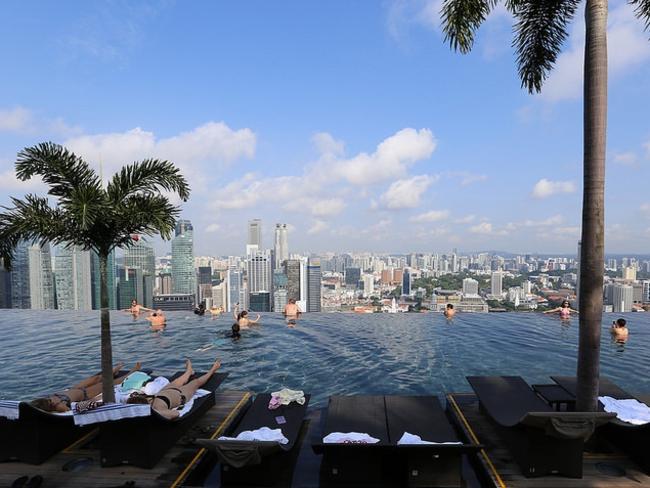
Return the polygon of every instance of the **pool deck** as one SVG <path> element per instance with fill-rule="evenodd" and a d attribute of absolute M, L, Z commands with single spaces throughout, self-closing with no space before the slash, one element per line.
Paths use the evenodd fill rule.
<path fill-rule="evenodd" d="M 620 452 L 596 453 L 584 453 L 583 478 L 577 479 L 555 476 L 549 476 L 537 478 L 525 478 L 508 450 L 501 441 L 495 428 L 487 417 L 479 411 L 478 404 L 475 394 L 447 394 L 448 409 L 453 420 L 468 437 L 484 445 L 485 449 L 479 453 L 477 471 L 483 472 L 484 478 L 481 486 L 500 488 L 605 488 L 650 487 L 650 477 L 639 470 L 636 465 Z M 625 470 L 626 476 L 613 476 L 602 473 L 597 468 L 601 463 Z"/>
<path fill-rule="evenodd" d="M 203 479 L 213 467 L 213 460 L 209 460 L 205 450 L 192 444 L 192 439 L 199 437 L 209 438 L 218 436 L 248 407 L 252 394 L 246 391 L 217 391 L 216 396 L 216 403 L 166 454 L 152 470 L 129 466 L 105 468 L 100 467 L 100 454 L 95 441 L 99 429 L 94 430 L 86 436 L 40 465 L 11 462 L 0 463 L 0 486 L 8 487 L 19 477 L 41 475 L 44 479 L 43 488 L 103 488 L 129 486 L 127 482 L 135 482 L 134 486 L 138 488 L 162 487 L 171 488 L 193 485 L 193 479 Z M 85 458 L 89 460 L 83 468 L 78 470 L 64 471 L 63 467 L 68 463 Z"/>

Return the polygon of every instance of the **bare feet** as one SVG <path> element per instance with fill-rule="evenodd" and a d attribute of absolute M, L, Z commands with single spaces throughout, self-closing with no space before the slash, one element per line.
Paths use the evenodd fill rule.
<path fill-rule="evenodd" d="M 212 373 L 216 372 L 219 369 L 221 365 L 221 363 L 219 359 L 217 359 L 211 368 L 210 371 Z"/>
<path fill-rule="evenodd" d="M 189 373 L 190 376 L 194 374 L 194 372 L 191 361 L 192 360 L 188 359 L 186 361 L 186 372 L 190 372 Z"/>
<path fill-rule="evenodd" d="M 122 370 L 124 365 L 123 362 L 119 362 L 113 369 L 113 375 L 114 377 L 118 375 L 119 371 L 121 371 Z"/>
<path fill-rule="evenodd" d="M 141 362 L 137 361 L 134 367 L 134 370 L 138 371 L 140 370 L 142 365 L 141 366 Z"/>

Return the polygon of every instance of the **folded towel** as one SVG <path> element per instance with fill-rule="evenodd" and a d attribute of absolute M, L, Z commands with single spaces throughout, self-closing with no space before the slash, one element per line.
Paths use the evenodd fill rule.
<path fill-rule="evenodd" d="M 179 410 L 179 417 L 182 417 L 188 413 L 192 409 L 194 401 L 197 399 L 209 394 L 211 392 L 203 389 L 199 389 L 189 401 L 184 405 L 182 409 Z"/>
<path fill-rule="evenodd" d="M 460 445 L 463 443 L 458 441 L 450 442 L 438 442 L 426 441 L 422 440 L 420 436 L 404 432 L 403 436 L 398 440 L 397 444 L 400 445 Z"/>
<path fill-rule="evenodd" d="M 272 397 L 269 403 L 269 409 L 275 409 L 282 405 L 288 405 L 292 402 L 296 402 L 301 405 L 305 404 L 305 399 L 304 392 L 299 390 L 293 390 L 286 388 L 284 388 L 279 391 L 270 393 Z"/>
<path fill-rule="evenodd" d="M 622 421 L 635 425 L 644 425 L 650 422 L 650 408 L 649 406 L 634 399 L 628 399 L 618 400 L 608 396 L 604 396 L 599 398 L 600 402 L 602 403 L 606 412 L 612 413 L 616 413 L 618 419 Z"/>
<path fill-rule="evenodd" d="M 143 393 L 147 395 L 155 395 L 161 391 L 166 386 L 171 382 L 163 376 L 159 376 L 146 384 L 142 387 L 136 389 L 132 388 L 130 389 L 125 387 L 124 384 L 114 386 L 115 397 L 116 403 L 126 403 L 131 394 L 135 392 Z"/>
<path fill-rule="evenodd" d="M 323 443 L 334 444 L 339 444 L 343 443 L 347 444 L 351 443 L 358 444 L 372 444 L 377 443 L 381 440 L 371 437 L 369 434 L 363 433 L 350 432 L 346 433 L 335 432 L 329 434 L 323 438 Z"/>
<path fill-rule="evenodd" d="M 149 416 L 151 412 L 151 405 L 135 404 L 128 405 L 116 403 L 109 403 L 90 411 L 83 413 L 73 415 L 74 419 L 74 424 L 80 426 L 129 418 Z M 76 411 L 76 402 L 73 402 L 71 406 L 72 410 L 69 414 Z"/>
<path fill-rule="evenodd" d="M 260 441 L 277 442 L 281 444 L 288 444 L 289 440 L 283 435 L 281 429 L 271 429 L 267 427 L 263 427 L 258 429 L 249 431 L 244 431 L 237 435 L 237 437 L 230 437 L 222 436 L 218 438 L 218 440 L 231 441 Z"/>
<path fill-rule="evenodd" d="M 19 417 L 19 409 L 20 401 L 0 400 L 0 417 L 6 418 L 10 420 L 17 420 Z"/>

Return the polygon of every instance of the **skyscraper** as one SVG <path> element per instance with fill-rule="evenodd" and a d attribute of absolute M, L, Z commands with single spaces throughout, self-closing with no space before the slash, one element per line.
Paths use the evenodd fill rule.
<path fill-rule="evenodd" d="M 365 274 L 362 276 L 364 296 L 368 297 L 372 295 L 374 292 L 374 275 L 370 274 Z"/>
<path fill-rule="evenodd" d="M 209 266 L 200 266 L 198 269 L 198 279 L 199 303 L 207 299 L 212 299 L 212 268 Z"/>
<path fill-rule="evenodd" d="M 12 308 L 11 299 L 11 273 L 4 267 L 4 263 L 0 259 L 0 308 Z"/>
<path fill-rule="evenodd" d="M 249 221 L 248 226 L 248 238 L 247 245 L 255 245 L 261 248 L 262 244 L 262 221 L 259 219 L 254 219 Z"/>
<path fill-rule="evenodd" d="M 99 256 L 92 250 L 90 254 L 91 262 L 91 276 L 92 298 L 92 307 L 95 311 L 101 308 L 101 297 Z M 108 255 L 107 272 L 107 282 L 109 305 L 109 309 L 117 309 L 117 291 L 116 280 L 115 257 L 115 252 L 114 250 Z"/>
<path fill-rule="evenodd" d="M 358 267 L 349 267 L 345 269 L 345 283 L 350 286 L 357 287 L 359 282 L 361 278 L 361 269 Z"/>
<path fill-rule="evenodd" d="M 249 299 L 251 310 L 258 311 L 270 311 L 272 286 L 272 270 L 271 253 L 267 250 L 254 252 L 247 257 L 247 272 Z"/>
<path fill-rule="evenodd" d="M 403 272 L 402 277 L 402 295 L 406 296 L 410 296 L 412 292 L 412 279 L 411 272 L 409 268 L 405 268 Z"/>
<path fill-rule="evenodd" d="M 283 262 L 289 258 L 288 245 L 288 237 L 287 224 L 281 224 L 277 223 L 275 231 L 275 244 L 274 248 L 275 262 L 275 269 L 280 269 Z"/>
<path fill-rule="evenodd" d="M 298 301 L 301 299 L 300 279 L 300 272 L 301 264 L 300 260 L 294 259 L 290 259 L 285 262 L 285 273 L 287 276 L 287 300 L 292 299 Z"/>
<path fill-rule="evenodd" d="M 498 296 L 502 295 L 502 290 L 503 276 L 502 272 L 498 271 L 493 271 L 491 277 L 491 295 Z"/>
<path fill-rule="evenodd" d="M 121 309 L 125 309 L 131 306 L 131 301 L 135 299 L 138 303 L 142 304 L 144 302 L 145 288 L 144 274 L 140 267 L 129 268 L 129 267 L 124 266 L 118 268 L 118 276 L 119 280 L 118 287 L 118 297 L 119 301 L 118 306 Z"/>
<path fill-rule="evenodd" d="M 479 289 L 479 284 L 477 280 L 470 278 L 465 278 L 462 282 L 462 290 L 464 295 L 478 295 Z"/>
<path fill-rule="evenodd" d="M 230 266 L 226 274 L 226 280 L 227 292 L 226 296 L 227 300 L 226 306 L 226 310 L 230 312 L 234 310 L 236 304 L 240 303 L 240 295 L 242 287 L 242 281 L 241 272 L 239 268 L 235 266 Z"/>
<path fill-rule="evenodd" d="M 310 259 L 307 265 L 307 312 L 321 312 L 321 275 L 320 260 L 316 259 Z"/>
<path fill-rule="evenodd" d="M 55 259 L 56 269 L 55 277 L 56 285 L 57 308 L 63 310 L 92 310 L 91 263 L 90 251 L 84 251 L 79 246 L 64 247 L 65 246 L 58 247 Z"/>
<path fill-rule="evenodd" d="M 131 268 L 140 267 L 145 275 L 155 276 L 155 252 L 152 246 L 142 238 L 137 241 L 134 244 L 124 250 L 124 266 Z"/>
<path fill-rule="evenodd" d="M 172 289 L 174 294 L 179 294 L 196 295 L 196 277 L 194 267 L 193 242 L 193 227 L 190 221 L 186 220 L 178 220 L 176 227 L 176 235 L 172 240 L 172 260 L 171 264 L 172 284 Z"/>
<path fill-rule="evenodd" d="M 617 283 L 612 286 L 612 295 L 613 313 L 619 313 L 630 312 L 632 311 L 633 297 L 633 286 Z"/>
<path fill-rule="evenodd" d="M 55 308 L 54 286 L 51 262 L 50 244 L 38 245 L 23 241 L 16 248 L 11 274 L 12 308 L 51 309 Z"/>

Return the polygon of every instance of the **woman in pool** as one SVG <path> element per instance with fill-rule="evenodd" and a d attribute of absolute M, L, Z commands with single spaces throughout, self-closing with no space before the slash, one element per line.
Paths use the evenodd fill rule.
<path fill-rule="evenodd" d="M 78 402 L 91 399 L 101 394 L 102 388 L 101 374 L 98 374 L 85 379 L 73 386 L 60 392 L 56 392 L 49 396 L 36 399 L 30 402 L 35 407 L 44 411 L 61 413 L 71 411 L 71 402 Z M 141 363 L 137 362 L 132 370 L 127 374 L 114 381 L 115 386 L 121 384 L 127 376 L 141 368 Z M 122 367 L 123 363 L 119 363 L 113 370 L 113 376 L 115 377 Z"/>
<path fill-rule="evenodd" d="M 198 389 L 205 384 L 220 367 L 221 362 L 217 359 L 207 373 L 191 381 L 190 378 L 194 372 L 190 361 L 186 360 L 186 370 L 183 375 L 171 382 L 155 395 L 151 396 L 140 394 L 132 394 L 126 403 L 149 403 L 154 411 L 169 419 L 174 419 L 178 417 L 179 413 L 178 409 L 182 408 L 188 400 L 192 398 Z"/>
<path fill-rule="evenodd" d="M 579 313 L 578 311 L 571 308 L 568 300 L 564 300 L 561 306 L 554 309 L 543 312 L 546 314 L 555 313 L 559 314 L 561 319 L 568 319 L 572 313 Z"/>
<path fill-rule="evenodd" d="M 258 313 L 256 319 L 249 319 L 248 312 L 244 310 L 238 313 L 239 308 L 236 304 L 233 314 L 236 321 L 241 329 L 249 329 L 250 324 L 257 324 L 261 317 Z"/>
<path fill-rule="evenodd" d="M 143 306 L 139 304 L 138 304 L 136 299 L 133 299 L 131 303 L 131 307 L 124 310 L 126 312 L 130 312 L 135 317 L 136 317 L 143 311 L 149 311 L 151 312 L 152 310 Z"/>

